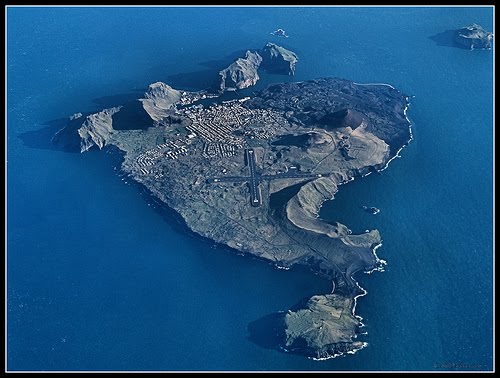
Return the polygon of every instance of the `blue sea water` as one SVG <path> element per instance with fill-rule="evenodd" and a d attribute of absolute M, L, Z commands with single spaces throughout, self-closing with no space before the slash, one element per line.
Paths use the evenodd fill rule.
<path fill-rule="evenodd" d="M 429 37 L 475 22 L 493 31 L 493 7 L 473 7 L 155 8 L 107 8 L 11 7 L 7 9 L 7 370 L 390 370 L 492 370 L 493 364 L 493 51 L 471 51 L 450 46 L 445 39 Z M 270 40 L 295 51 L 299 57 L 295 78 L 265 74 L 258 88 L 272 81 L 304 80 L 332 75 L 363 83 L 389 83 L 412 97 L 408 115 L 413 125 L 414 139 L 381 175 L 373 174 L 342 186 L 334 200 L 324 204 L 321 215 L 326 220 L 338 220 L 356 232 L 379 228 L 384 244 L 376 253 L 388 262 L 385 272 L 355 275 L 368 294 L 358 300 L 356 311 L 366 325 L 368 347 L 353 355 L 321 362 L 283 353 L 249 337 L 248 326 L 266 315 L 283 311 L 310 295 L 329 292 L 332 284 L 302 269 L 279 270 L 261 261 L 237 255 L 186 232 L 171 213 L 159 211 L 139 189 L 116 172 L 117 157 L 100 150 L 78 155 L 51 148 L 49 135 L 61 125 L 61 119 L 77 112 L 96 111 L 141 93 L 150 82 L 163 81 L 177 88 L 201 89 L 234 52 L 260 48 Z M 280 26 L 291 36 L 284 40 L 268 34 Z M 370 215 L 359 208 L 363 205 L 380 207 L 380 215 Z"/>

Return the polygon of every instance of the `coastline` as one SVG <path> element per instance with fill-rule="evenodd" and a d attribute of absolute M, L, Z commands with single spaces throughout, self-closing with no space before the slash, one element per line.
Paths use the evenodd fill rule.
<path fill-rule="evenodd" d="M 368 346 L 370 344 L 364 340 L 359 348 L 354 348 L 346 352 L 340 352 L 330 355 L 323 357 L 309 357 L 307 358 L 316 361 L 324 361 L 332 359 L 350 354 L 353 355 L 357 353 L 360 350 Z M 363 318 L 355 313 L 355 311 L 357 304 L 357 299 L 364 296 L 368 294 L 366 290 L 362 288 L 356 280 L 354 280 L 352 276 L 355 272 L 352 273 L 351 276 L 352 281 L 356 283 L 356 285 L 361 291 L 361 293 L 353 297 L 353 304 L 351 312 L 354 317 L 359 320 L 360 324 L 358 327 L 359 328 L 365 327 L 365 324 L 362 322 Z M 353 338 L 357 338 L 358 334 L 354 334 Z M 367 331 L 362 334 L 367 335 Z M 332 293 L 335 291 L 333 289 Z"/>
<path fill-rule="evenodd" d="M 384 166 L 382 169 L 378 170 L 378 172 L 381 172 L 385 170 L 388 166 L 390 162 L 396 158 L 401 158 L 400 152 L 406 147 L 408 146 L 410 142 L 414 139 L 412 129 L 412 124 L 408 117 L 407 112 L 407 110 L 410 104 L 409 99 L 409 95 L 405 98 L 407 99 L 407 103 L 404 109 L 404 112 L 405 118 L 409 125 L 409 129 L 410 139 L 404 144 L 400 147 L 394 156 L 390 159 L 388 161 Z"/>
<path fill-rule="evenodd" d="M 410 138 L 406 143 L 401 146 L 393 157 L 388 160 L 382 168 L 375 171 L 380 172 L 386 169 L 395 158 L 400 158 L 400 152 L 414 139 L 412 131 L 412 124 L 408 117 L 407 112 L 410 104 L 409 100 L 410 96 L 406 96 L 406 100 L 407 102 L 403 112 L 404 112 L 405 118 L 408 123 Z M 384 272 L 384 268 L 387 264 L 387 261 L 378 257 L 376 250 L 382 246 L 382 241 L 374 246 L 371 250 L 376 260 L 374 267 L 367 271 L 363 272 L 367 274 L 371 274 L 375 271 Z M 362 322 L 363 318 L 355 313 L 357 303 L 357 299 L 368 294 L 366 290 L 359 285 L 358 281 L 354 279 L 353 275 L 362 269 L 352 272 L 350 278 L 362 292 L 354 297 L 354 304 L 352 308 L 352 315 L 356 317 L 361 323 L 360 327 L 366 326 Z M 344 355 L 344 353 L 340 353 L 325 357 L 317 358 L 309 357 L 313 360 L 318 361 L 323 361 Z M 361 347 L 348 352 L 348 354 L 354 354 L 369 344 L 364 341 Z M 391 85 L 382 83 L 373 83 L 365 84 L 353 83 L 357 85 L 384 85 L 394 89 Z M 345 184 L 354 180 L 357 176 L 353 176 L 346 181 L 338 183 L 338 186 Z M 334 200 L 334 195 L 330 200 L 326 200 L 322 202 L 319 208 L 317 216 L 318 218 L 322 207 L 325 202 Z M 370 171 L 365 174 L 358 176 L 361 177 L 365 177 L 374 172 Z M 335 284 L 333 280 L 333 285 L 332 294 L 335 290 Z M 340 190 L 339 188 L 335 194 Z"/>
<path fill-rule="evenodd" d="M 365 272 L 366 274 L 370 274 L 374 272 L 375 271 L 383 272 L 385 271 L 384 266 L 388 265 L 387 264 L 387 261 L 383 259 L 381 259 L 377 256 L 376 251 L 378 248 L 382 247 L 382 242 L 381 242 L 373 247 L 372 252 L 376 258 L 379 265 L 370 270 Z"/>

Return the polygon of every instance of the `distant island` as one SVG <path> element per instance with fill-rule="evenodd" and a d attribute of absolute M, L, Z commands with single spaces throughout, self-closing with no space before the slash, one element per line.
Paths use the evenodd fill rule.
<path fill-rule="evenodd" d="M 272 35 L 279 36 L 287 38 L 289 37 L 283 29 L 280 28 L 271 33 Z"/>
<path fill-rule="evenodd" d="M 491 49 L 494 36 L 493 33 L 485 31 L 480 25 L 476 24 L 472 24 L 465 27 L 456 30 L 454 37 L 454 41 L 459 45 L 470 48 L 471 50 L 478 49 Z"/>
<path fill-rule="evenodd" d="M 173 88 L 162 82 L 152 83 L 142 98 L 91 114 L 78 113 L 70 117 L 66 126 L 54 135 L 53 142 L 59 146 L 84 152 L 98 148 L 117 147 L 123 155 L 122 170 L 181 216 L 188 228 L 201 236 L 272 263 L 278 268 L 287 269 L 296 264 L 306 265 L 315 273 L 331 280 L 334 288 L 331 293 L 319 293 L 280 314 L 276 328 L 282 350 L 316 359 L 324 359 L 355 352 L 368 344 L 357 339 L 362 324 L 355 312 L 356 298 L 366 294 L 352 277 L 355 272 L 381 270 L 384 264 L 374 252 L 383 242 L 378 229 L 355 235 L 340 222 L 327 222 L 317 217 L 322 203 L 333 198 L 341 185 L 371 172 L 382 170 L 411 139 L 411 126 L 406 116 L 409 97 L 391 86 L 384 84 L 365 85 L 338 78 L 327 78 L 273 85 L 250 96 L 224 101 L 220 99 L 230 82 L 238 89 L 253 85 L 257 79 L 245 75 L 264 64 L 286 74 L 293 73 L 297 55 L 274 44 L 267 44 L 262 51 L 248 51 L 242 61 L 221 71 L 222 86 L 217 94 L 204 91 L 193 92 Z"/>
<path fill-rule="evenodd" d="M 377 214 L 380 212 L 380 209 L 377 208 L 372 206 L 368 207 L 369 206 L 362 206 L 363 210 L 364 210 L 369 213 L 372 214 L 376 215 Z"/>

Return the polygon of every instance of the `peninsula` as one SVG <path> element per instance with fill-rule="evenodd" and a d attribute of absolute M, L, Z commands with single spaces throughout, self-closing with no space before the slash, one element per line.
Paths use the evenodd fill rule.
<path fill-rule="evenodd" d="M 143 97 L 122 106 L 105 109 L 93 114 L 75 114 L 53 138 L 54 143 L 83 152 L 115 146 L 123 152 L 122 170 L 180 215 L 191 230 L 202 236 L 246 254 L 252 255 L 286 269 L 295 264 L 307 265 L 315 272 L 333 281 L 333 293 L 318 293 L 295 308 L 283 312 L 279 327 L 282 350 L 318 359 L 328 358 L 362 349 L 367 344 L 356 339 L 362 325 L 355 313 L 356 298 L 365 293 L 353 278 L 354 272 L 380 269 L 384 262 L 374 254 L 382 240 L 378 229 L 355 235 L 342 223 L 323 221 L 318 215 L 322 202 L 333 199 L 341 184 L 385 167 L 411 139 L 411 126 L 406 116 L 408 96 L 386 84 L 365 85 L 338 78 L 321 78 L 313 80 L 272 85 L 252 96 L 225 101 L 219 99 L 221 93 L 191 92 L 173 88 L 162 82 L 152 83 Z M 292 70 L 290 60 L 280 58 L 280 66 Z M 259 61 L 250 51 L 246 57 L 251 66 Z M 283 57 L 284 52 L 270 45 L 262 58 L 276 50 Z M 132 114 L 137 120 L 135 129 L 129 126 Z M 206 106 L 207 97 L 213 102 Z"/>

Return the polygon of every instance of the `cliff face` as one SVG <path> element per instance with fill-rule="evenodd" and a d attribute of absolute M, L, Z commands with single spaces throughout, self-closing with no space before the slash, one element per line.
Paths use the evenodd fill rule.
<path fill-rule="evenodd" d="M 80 127 L 85 119 L 82 113 L 76 113 L 69 117 L 68 121 L 65 127 L 57 131 L 51 140 L 53 144 L 64 150 L 69 151 L 81 151 L 82 153 L 81 146 L 82 140 L 80 136 L 77 131 Z"/>
<path fill-rule="evenodd" d="M 180 91 L 176 90 L 162 82 L 157 82 L 150 85 L 147 92 L 145 94 L 145 98 L 140 100 L 142 103 L 144 109 L 154 121 L 159 121 L 168 115 L 167 111 L 171 109 L 180 99 L 181 95 Z"/>
<path fill-rule="evenodd" d="M 286 218 L 295 226 L 302 229 L 336 238 L 342 235 L 347 235 L 347 227 L 340 225 L 331 225 L 320 220 L 318 216 L 321 205 L 324 201 L 331 199 L 337 191 L 337 186 L 334 180 L 329 177 L 323 177 L 312 181 L 302 186 L 298 193 L 287 203 L 286 210 Z"/>
<path fill-rule="evenodd" d="M 262 64 L 262 68 L 266 69 L 269 73 L 273 73 L 293 75 L 295 74 L 295 66 L 298 60 L 297 55 L 293 52 L 284 48 L 273 43 L 267 43 L 265 47 L 260 51 L 263 60 Z"/>
<path fill-rule="evenodd" d="M 64 149 L 73 150 L 79 149 L 82 153 L 95 146 L 102 148 L 107 144 L 115 130 L 113 128 L 113 115 L 120 111 L 122 106 L 109 108 L 96 113 L 85 116 L 81 113 L 77 113 L 69 117 L 67 125 L 56 133 L 52 139 L 53 143 Z"/>
<path fill-rule="evenodd" d="M 229 90 L 243 89 L 254 85 L 260 79 L 257 71 L 262 61 L 261 56 L 255 52 L 247 51 L 245 57 L 246 58 L 239 58 L 229 66 L 218 73 L 221 76 L 220 91 Z"/>
<path fill-rule="evenodd" d="M 285 328 L 285 349 L 316 358 L 326 358 L 361 349 L 366 343 L 353 341 L 353 337 L 361 323 L 352 313 L 353 301 L 352 297 L 336 294 L 312 296 L 303 307 L 295 311 L 288 311 L 284 318 Z"/>
<path fill-rule="evenodd" d="M 69 118 L 67 126 L 57 132 L 52 139 L 53 143 L 67 149 L 73 150 L 79 148 L 80 152 L 84 152 L 96 145 L 100 150 L 106 145 L 119 128 L 113 127 L 113 118 L 121 118 L 128 118 L 128 120 L 134 122 L 137 116 L 138 100 L 142 105 L 142 107 L 146 113 L 145 117 L 154 121 L 159 121 L 168 116 L 175 105 L 181 99 L 181 92 L 173 88 L 162 82 L 157 82 L 150 85 L 143 99 L 139 99 L 126 105 L 105 109 L 99 112 L 84 116 L 80 113 L 76 113 Z M 117 125 L 121 124 L 119 119 Z M 143 128 L 142 125 L 138 129 Z"/>
<path fill-rule="evenodd" d="M 87 116 L 81 127 L 78 129 L 78 133 L 81 139 L 81 152 L 86 151 L 96 144 L 100 149 L 103 148 L 113 131 L 112 122 L 112 116 L 120 110 L 122 106 L 106 109 L 97 113 Z"/>
<path fill-rule="evenodd" d="M 246 52 L 245 58 L 239 58 L 229 66 L 218 73 L 221 77 L 220 87 L 220 91 L 243 89 L 255 85 L 259 79 L 258 70 L 260 67 L 270 73 L 277 74 L 294 75 L 296 62 L 299 60 L 295 53 L 273 43 L 267 43 L 264 48 L 254 52 L 250 51 Z"/>
<path fill-rule="evenodd" d="M 484 30 L 480 25 L 476 24 L 471 24 L 471 25 L 458 29 L 455 33 L 454 39 L 456 43 L 462 46 L 467 47 L 471 49 L 490 49 L 491 47 L 494 35 L 491 33 Z"/>

